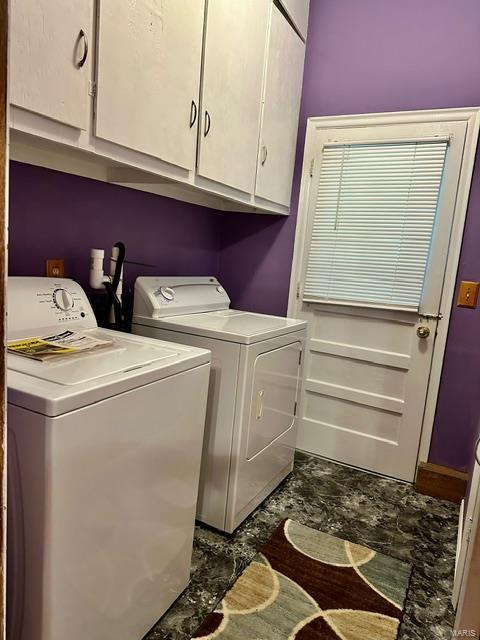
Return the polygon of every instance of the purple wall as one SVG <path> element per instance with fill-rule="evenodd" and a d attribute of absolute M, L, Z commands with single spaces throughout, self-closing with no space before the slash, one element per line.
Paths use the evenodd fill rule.
<path fill-rule="evenodd" d="M 306 118 L 312 116 L 388 111 L 473 106 L 480 106 L 480 1 L 474 0 L 311 0 L 311 6 L 292 209 L 296 213 Z M 235 305 L 247 309 L 283 314 L 286 310 L 295 224 L 294 216 L 285 221 L 237 214 L 223 218 L 220 276 Z M 431 456 L 432 461 L 461 469 L 467 468 L 470 459 L 471 445 L 480 408 L 480 311 L 454 308 L 445 361 Z M 462 279 L 480 280 L 480 192 L 480 168 L 475 176 L 459 273 Z"/>
<path fill-rule="evenodd" d="M 220 238 L 217 212 L 134 190 L 19 163 L 12 162 L 10 170 L 10 204 L 9 271 L 11 275 L 44 275 L 46 258 L 65 258 L 66 274 L 87 287 L 88 279 L 90 247 L 104 248 L 108 257 L 111 246 L 117 241 L 124 241 L 127 247 L 127 259 L 155 265 L 152 269 L 133 265 L 125 265 L 125 283 L 127 287 L 132 285 L 137 275 L 154 275 L 161 273 L 172 275 L 208 275 L 218 273 Z"/>
<path fill-rule="evenodd" d="M 462 470 L 470 468 L 472 446 L 476 436 L 480 413 L 480 307 L 474 310 L 464 309 L 454 306 L 451 315 L 447 347 L 444 362 L 430 455 L 431 461 Z M 472 185 L 468 212 L 457 279 L 457 290 L 459 280 L 467 280 L 480 281 L 480 161 L 477 153 L 476 172 Z"/>

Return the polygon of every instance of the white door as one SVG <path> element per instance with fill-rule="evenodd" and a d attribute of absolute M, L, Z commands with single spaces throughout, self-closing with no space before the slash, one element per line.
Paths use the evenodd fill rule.
<path fill-rule="evenodd" d="M 187 169 L 194 169 L 195 164 L 204 10 L 204 0 L 135 0 L 128 2 L 113 0 L 100 0 L 97 73 L 96 136 Z"/>
<path fill-rule="evenodd" d="M 254 193 L 261 110 L 263 73 L 270 5 L 269 0 L 245 0 L 233 3 L 229 0 L 209 0 L 205 36 L 202 99 L 202 122 L 200 123 L 198 173 L 202 176 L 248 193 Z"/>
<path fill-rule="evenodd" d="M 256 186 L 255 191 L 256 195 L 277 203 L 289 206 L 290 202 L 295 156 L 304 62 L 305 45 L 276 6 L 272 4 L 266 73 Z"/>
<path fill-rule="evenodd" d="M 452 600 L 455 609 L 459 603 L 460 595 L 462 595 L 459 615 L 464 604 L 475 603 L 474 609 L 478 612 L 478 598 L 471 600 L 471 587 L 467 590 L 467 585 L 471 578 L 472 564 L 480 564 L 472 562 L 473 556 L 480 557 L 480 546 L 474 549 L 475 538 L 480 535 L 480 438 L 473 449 L 475 458 L 473 470 L 471 475 L 469 492 L 462 504 L 459 516 L 459 529 L 457 541 L 457 553 Z"/>
<path fill-rule="evenodd" d="M 414 478 L 441 300 L 442 289 L 463 154 L 467 122 L 425 122 L 418 124 L 312 129 L 309 151 L 313 168 L 303 181 L 305 210 L 299 210 L 304 230 L 297 232 L 296 295 L 291 293 L 290 314 L 310 322 L 298 448 L 358 467 L 410 481 Z M 411 165 L 403 157 L 416 148 Z"/>
<path fill-rule="evenodd" d="M 88 120 L 88 85 L 92 40 L 90 30 L 93 0 L 34 0 L 11 0 L 10 5 L 10 103 L 17 106 L 79 129 L 86 129 Z"/>
<path fill-rule="evenodd" d="M 309 10 L 310 0 L 280 0 L 280 3 L 295 26 L 303 38 L 305 39 L 307 35 Z"/>
<path fill-rule="evenodd" d="M 460 514 L 460 531 L 463 524 L 463 535 L 455 569 L 454 589 L 452 599 L 453 605 L 457 610 L 455 629 L 459 631 L 457 635 L 461 637 L 461 629 L 474 629 L 477 633 L 477 638 L 480 631 L 480 613 L 478 604 L 480 600 L 480 439 L 475 448 L 476 463 L 473 470 L 465 517 L 463 521 L 463 509 Z"/>

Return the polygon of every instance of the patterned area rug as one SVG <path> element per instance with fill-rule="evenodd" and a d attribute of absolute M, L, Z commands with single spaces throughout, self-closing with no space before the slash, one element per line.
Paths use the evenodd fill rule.
<path fill-rule="evenodd" d="M 287 519 L 280 525 L 213 612 L 202 623 L 193 638 L 233 640 L 396 640 L 411 573 L 410 565 L 363 547 L 325 534 Z"/>

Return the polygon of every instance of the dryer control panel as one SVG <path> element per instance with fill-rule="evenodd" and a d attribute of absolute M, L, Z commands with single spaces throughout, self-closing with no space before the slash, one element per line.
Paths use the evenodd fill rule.
<path fill-rule="evenodd" d="M 228 309 L 230 304 L 229 296 L 215 277 L 165 277 L 138 277 L 135 284 L 134 316 L 141 316 L 151 318 L 157 318 L 182 315 Z"/>
<path fill-rule="evenodd" d="M 95 328 L 97 324 L 92 308 L 82 287 L 72 279 L 39 277 L 9 277 L 7 285 L 7 315 L 8 339 L 43 335 L 47 332 L 65 328 L 80 330 Z"/>

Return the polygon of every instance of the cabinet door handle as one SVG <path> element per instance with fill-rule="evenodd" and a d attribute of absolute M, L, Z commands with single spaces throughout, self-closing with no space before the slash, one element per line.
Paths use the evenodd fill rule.
<path fill-rule="evenodd" d="M 88 41 L 85 31 L 82 28 L 79 33 L 78 40 L 79 43 L 82 39 L 83 41 L 83 54 L 77 65 L 78 68 L 82 68 L 87 60 L 89 48 Z"/>
<path fill-rule="evenodd" d="M 263 145 L 262 150 L 262 157 L 261 162 L 262 166 L 264 166 L 266 162 L 268 154 L 268 150 L 266 145 Z"/>
<path fill-rule="evenodd" d="M 204 136 L 205 138 L 208 134 L 210 130 L 211 124 L 211 119 L 209 114 L 207 110 L 205 110 L 205 114 L 204 131 Z"/>
<path fill-rule="evenodd" d="M 197 117 L 197 108 L 196 103 L 192 100 L 191 104 L 190 119 L 189 127 L 192 128 L 194 125 L 196 121 Z"/>

